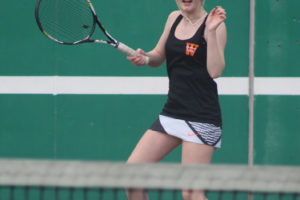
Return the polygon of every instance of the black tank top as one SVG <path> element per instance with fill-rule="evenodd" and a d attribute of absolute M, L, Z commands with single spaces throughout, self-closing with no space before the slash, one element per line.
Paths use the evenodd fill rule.
<path fill-rule="evenodd" d="M 167 71 L 169 79 L 169 86 L 168 99 L 163 109 L 161 114 L 175 118 L 198 122 L 209 123 L 213 124 L 217 126 L 222 126 L 221 112 L 218 99 L 218 94 L 216 82 L 212 79 L 208 73 L 206 64 L 207 60 L 207 45 L 204 36 L 205 24 L 207 17 L 191 39 L 182 40 L 175 38 L 175 30 L 180 21 L 182 20 L 183 16 L 179 15 L 172 27 L 165 46 L 167 66 Z"/>

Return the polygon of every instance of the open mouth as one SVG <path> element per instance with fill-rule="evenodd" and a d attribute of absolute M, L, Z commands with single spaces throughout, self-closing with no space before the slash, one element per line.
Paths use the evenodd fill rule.
<path fill-rule="evenodd" d="M 191 4 L 193 0 L 182 0 L 182 3 L 186 6 L 192 5 Z"/>

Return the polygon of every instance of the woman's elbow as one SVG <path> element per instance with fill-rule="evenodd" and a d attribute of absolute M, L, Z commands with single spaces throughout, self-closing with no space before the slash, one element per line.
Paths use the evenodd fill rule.
<path fill-rule="evenodd" d="M 209 73 L 210 77 L 213 79 L 219 78 L 221 75 L 221 73 Z"/>
<path fill-rule="evenodd" d="M 212 70 L 208 70 L 208 72 L 211 78 L 214 79 L 219 78 L 222 74 L 223 71 L 225 67 L 225 64 L 222 64 L 222 65 L 217 68 L 218 69 Z"/>

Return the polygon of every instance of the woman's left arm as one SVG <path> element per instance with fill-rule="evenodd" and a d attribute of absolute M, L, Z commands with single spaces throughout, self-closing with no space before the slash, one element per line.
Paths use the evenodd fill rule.
<path fill-rule="evenodd" d="M 225 67 L 225 58 L 224 53 L 227 40 L 227 34 L 226 27 L 224 22 L 226 18 L 226 13 L 224 9 L 219 6 L 216 8 L 212 9 L 212 10 L 209 14 L 208 18 L 206 22 L 205 38 L 207 42 L 207 69 L 209 74 L 212 78 L 216 78 L 220 77 Z"/>

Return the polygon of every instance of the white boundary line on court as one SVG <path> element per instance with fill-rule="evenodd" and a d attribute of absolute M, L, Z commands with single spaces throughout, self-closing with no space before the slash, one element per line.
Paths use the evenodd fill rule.
<path fill-rule="evenodd" d="M 51 94 L 55 95 L 60 94 L 126 94 L 149 95 L 163 95 L 168 93 L 168 77 L 91 77 L 69 76 L 0 76 L 0 94 Z M 274 78 L 260 77 L 254 79 L 254 95 L 300 95 L 300 78 L 296 77 L 292 78 L 282 77 Z M 248 95 L 249 89 L 249 84 L 248 77 L 223 77 L 216 79 L 218 90 L 220 95 Z"/>

